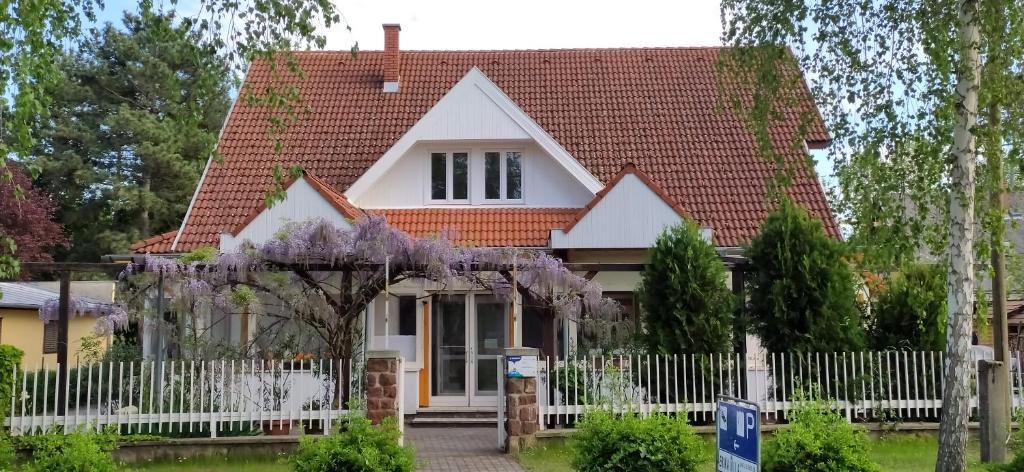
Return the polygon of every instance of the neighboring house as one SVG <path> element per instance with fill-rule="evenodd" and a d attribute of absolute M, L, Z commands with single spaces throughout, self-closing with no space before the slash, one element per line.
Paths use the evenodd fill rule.
<path fill-rule="evenodd" d="M 60 297 L 57 292 L 38 288 L 34 285 L 49 283 L 0 282 L 0 291 L 4 295 L 0 299 L 0 344 L 12 345 L 24 351 L 23 368 L 39 368 L 44 362 L 51 367 L 57 364 L 57 322 L 44 323 L 40 318 L 39 310 L 46 301 Z M 69 322 L 69 358 L 73 362 L 82 347 L 82 338 L 95 337 L 96 318 L 92 316 L 72 316 Z M 87 302 L 98 303 L 110 303 L 113 299 L 114 282 L 72 282 L 72 294 Z M 108 345 L 108 337 L 97 337 L 99 352 L 104 352 Z"/>
<path fill-rule="evenodd" d="M 266 111 L 240 102 L 233 106 L 217 148 L 224 161 L 210 161 L 180 229 L 139 242 L 132 249 L 137 253 L 184 253 L 207 245 L 230 251 L 246 240 L 265 241 L 289 221 L 321 217 L 343 226 L 366 212 L 383 214 L 392 225 L 418 237 L 453 229 L 457 243 L 547 250 L 568 262 L 642 263 L 660 232 L 691 217 L 723 253 L 734 252 L 754 235 L 770 208 L 765 189 L 776 168 L 759 156 L 754 138 L 721 98 L 716 65 L 722 48 L 590 49 L 512 51 L 399 51 L 399 26 L 385 25 L 386 51 L 336 52 L 297 52 L 295 57 L 308 78 L 296 83 L 305 109 L 281 137 L 282 151 L 277 154 L 267 132 Z M 431 295 L 422 284 L 412 283 L 393 288 L 390 333 L 384 333 L 383 296 L 369 308 L 368 336 L 374 348 L 383 348 L 385 337 L 406 356 L 406 403 L 410 406 L 494 406 L 497 359 L 502 347 L 527 345 L 564 356 L 575 342 L 575 326 L 514 307 L 486 293 L 464 291 L 445 296 Z M 828 234 L 839 235 L 807 152 L 827 145 L 830 138 L 808 94 L 770 132 L 796 169 L 789 195 L 823 222 Z M 638 272 L 587 273 L 634 315 Z M 300 165 L 306 173 L 286 186 L 287 199 L 267 210 L 263 203 L 275 163 Z M 270 81 L 267 64 L 255 63 L 248 72 L 243 90 L 259 90 Z M 800 112 L 813 112 L 804 149 L 789 146 L 800 123 Z M 222 325 L 231 339 L 246 339 L 238 333 L 249 321 L 234 317 Z"/>

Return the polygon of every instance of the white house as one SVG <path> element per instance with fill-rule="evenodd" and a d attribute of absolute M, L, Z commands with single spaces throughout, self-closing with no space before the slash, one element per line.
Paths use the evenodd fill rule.
<path fill-rule="evenodd" d="M 267 132 L 266 111 L 236 102 L 225 124 L 218 148 L 224 162 L 209 162 L 180 229 L 137 243 L 136 253 L 184 253 L 208 245 L 230 250 L 244 240 L 261 241 L 272 236 L 285 222 L 320 216 L 342 225 L 363 212 L 383 213 L 391 224 L 417 236 L 453 230 L 458 243 L 535 248 L 550 251 L 567 262 L 643 263 L 658 233 L 685 218 L 693 218 L 722 252 L 737 248 L 754 234 L 768 211 L 766 188 L 775 167 L 759 156 L 755 139 L 721 97 L 716 65 L 721 48 L 594 49 L 479 51 L 400 51 L 398 25 L 385 25 L 386 50 L 360 52 L 356 58 L 346 51 L 296 52 L 296 58 L 308 77 L 296 83 L 308 113 L 301 113 L 282 137 L 283 150 L 277 154 Z M 548 353 L 563 351 L 572 339 L 569 328 L 512 307 L 486 293 L 465 292 L 435 297 L 413 284 L 393 290 L 390 331 L 385 333 L 383 296 L 369 310 L 368 334 L 374 345 L 402 349 L 406 358 L 407 407 L 494 405 L 497 354 L 506 346 L 536 346 Z M 838 236 L 838 232 L 806 151 L 827 145 L 830 138 L 808 95 L 770 129 L 778 143 L 791 143 L 804 116 L 811 116 L 805 149 L 780 148 L 796 170 L 789 194 Z M 587 272 L 633 314 L 638 272 Z M 287 200 L 267 210 L 262 204 L 275 163 L 300 165 L 307 173 L 287 186 Z M 245 79 L 244 88 L 259 88 L 270 80 L 267 64 L 255 63 Z"/>

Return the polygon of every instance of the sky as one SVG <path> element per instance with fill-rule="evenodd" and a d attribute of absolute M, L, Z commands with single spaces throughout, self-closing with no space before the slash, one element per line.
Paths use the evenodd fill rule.
<path fill-rule="evenodd" d="M 384 37 L 382 23 L 397 23 L 401 24 L 400 48 L 410 50 L 455 49 L 521 49 L 633 47 L 712 46 L 721 44 L 721 22 L 718 0 L 631 0 L 627 2 L 602 0 L 522 0 L 511 2 L 478 0 L 335 0 L 334 3 L 353 31 L 347 31 L 344 25 L 337 25 L 326 31 L 327 49 L 348 50 L 356 42 L 361 50 L 382 50 Z M 119 23 L 124 9 L 136 9 L 136 0 L 107 1 L 98 19 Z M 822 154 L 815 153 L 818 172 L 826 186 L 831 186 L 831 167 Z M 176 8 L 181 12 L 194 11 L 198 0 L 179 0 Z"/>

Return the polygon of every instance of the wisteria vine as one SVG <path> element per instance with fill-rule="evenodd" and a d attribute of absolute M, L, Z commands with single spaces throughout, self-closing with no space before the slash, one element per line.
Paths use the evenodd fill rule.
<path fill-rule="evenodd" d="M 129 315 L 123 306 L 115 303 L 105 303 L 74 296 L 69 298 L 69 311 L 72 316 L 93 316 L 98 319 L 94 327 L 95 334 L 102 335 L 108 335 L 126 326 L 129 320 Z M 44 302 L 39 311 L 39 317 L 45 323 L 57 321 L 60 315 L 59 306 L 59 298 L 53 298 Z"/>
<path fill-rule="evenodd" d="M 604 298 L 599 285 L 568 270 L 560 260 L 542 251 L 506 248 L 460 246 L 453 243 L 451 234 L 442 233 L 434 237 L 413 237 L 389 225 L 383 216 L 367 215 L 352 222 L 352 227 L 342 227 L 321 219 L 289 223 L 273 239 L 260 243 L 246 242 L 237 249 L 219 254 L 205 260 L 190 261 L 162 256 L 147 256 L 143 265 L 129 267 L 121 276 L 125 278 L 142 273 L 163 275 L 165 283 L 176 284 L 180 289 L 168 291 L 184 306 L 226 307 L 238 286 L 261 288 L 254 280 L 265 274 L 288 274 L 292 283 L 308 288 L 305 296 L 319 298 L 335 320 L 330 320 L 323 314 L 316 314 L 315 324 L 325 332 L 320 335 L 329 346 L 345 337 L 344 326 L 328 326 L 342 318 L 356 318 L 388 283 L 393 284 L 406 280 L 417 280 L 439 291 L 457 286 L 489 291 L 508 301 L 515 290 L 550 307 L 557 316 L 578 317 L 584 314 L 596 317 L 617 314 L 621 307 L 614 301 Z M 323 289 L 324 272 L 310 273 L 325 266 L 340 275 L 342 289 L 332 291 Z M 385 280 L 384 264 L 389 264 L 390 279 Z"/>

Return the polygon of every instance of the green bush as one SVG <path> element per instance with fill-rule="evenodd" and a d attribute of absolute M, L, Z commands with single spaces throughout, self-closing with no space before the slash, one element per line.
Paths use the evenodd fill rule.
<path fill-rule="evenodd" d="M 703 441 L 687 422 L 684 415 L 673 417 L 656 413 L 646 418 L 633 413 L 628 413 L 620 417 L 601 409 L 587 412 L 577 428 L 577 432 L 569 442 L 573 454 L 572 463 L 575 469 L 580 472 L 672 471 L 681 472 L 697 471 L 711 459 Z"/>
<path fill-rule="evenodd" d="M 0 345 L 0 418 L 7 418 L 10 414 L 11 405 L 10 404 L 12 394 L 11 389 L 13 384 L 13 380 L 12 376 L 16 368 L 20 370 L 21 365 L 24 353 L 19 349 L 10 345 Z"/>
<path fill-rule="evenodd" d="M 778 208 L 765 219 L 760 231 L 746 251 L 752 267 L 749 283 L 749 312 L 753 329 L 769 352 L 801 351 L 806 352 L 835 352 L 856 351 L 864 347 L 863 323 L 856 296 L 856 286 L 852 271 L 845 258 L 845 248 L 839 239 L 826 235 L 821 223 L 788 199 L 783 199 Z"/>
<path fill-rule="evenodd" d="M 296 472 L 410 472 L 415 469 L 414 455 L 411 448 L 399 446 L 398 440 L 402 437 L 394 418 L 386 418 L 380 426 L 373 427 L 369 419 L 353 414 L 339 422 L 338 432 L 326 437 L 303 437 L 292 460 L 293 467 Z"/>
<path fill-rule="evenodd" d="M 790 428 L 777 431 L 771 440 L 766 442 L 762 458 L 762 471 L 767 472 L 880 472 L 881 468 L 869 460 L 867 452 L 868 440 L 866 433 L 850 424 L 841 416 L 831 411 L 826 403 L 819 400 L 805 402 L 793 410 L 790 417 Z"/>
<path fill-rule="evenodd" d="M 18 437 L 17 445 L 30 450 L 32 458 L 24 469 L 31 472 L 111 472 L 119 470 L 112 458 L 111 451 L 117 447 L 117 435 L 105 433 L 89 433 L 78 432 L 70 434 L 51 434 L 36 436 Z"/>
<path fill-rule="evenodd" d="M 17 458 L 16 450 L 11 440 L 11 437 L 6 434 L 8 433 L 0 434 L 0 472 L 5 472 L 14 470 L 14 465 Z"/>
<path fill-rule="evenodd" d="M 911 264 L 891 276 L 885 286 L 881 287 L 873 304 L 869 330 L 869 346 L 875 350 L 905 350 L 944 351 L 946 346 L 947 291 L 945 266 L 939 265 Z"/>
<path fill-rule="evenodd" d="M 713 245 L 702 238 L 698 227 L 692 222 L 686 221 L 667 230 L 660 235 L 651 251 L 650 263 L 643 269 L 638 296 L 643 311 L 646 343 L 651 352 L 667 354 L 728 352 L 732 350 L 731 342 L 735 304 L 735 298 L 727 286 L 725 268 Z"/>

